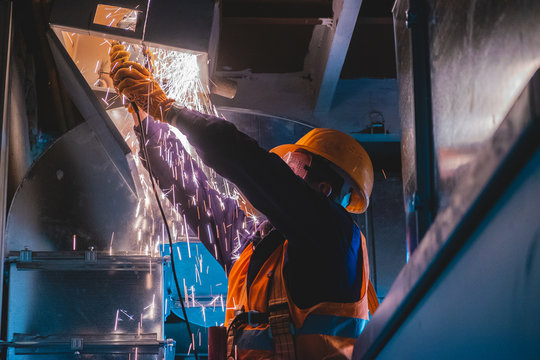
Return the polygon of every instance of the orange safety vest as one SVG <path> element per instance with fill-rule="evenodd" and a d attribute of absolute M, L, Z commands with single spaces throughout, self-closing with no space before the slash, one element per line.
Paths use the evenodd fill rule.
<path fill-rule="evenodd" d="M 355 340 L 360 334 L 369 319 L 369 312 L 373 313 L 378 305 L 378 301 L 369 279 L 369 265 L 365 239 L 362 233 L 363 276 L 360 300 L 352 303 L 323 302 L 306 309 L 300 309 L 294 304 L 287 291 L 283 275 L 283 267 L 287 245 L 287 241 L 280 245 L 265 262 L 253 281 L 248 295 L 246 287 L 246 282 L 249 263 L 253 250 L 253 246 L 247 246 L 230 271 L 225 324 L 228 328 L 228 354 L 232 354 L 232 358 L 247 359 L 351 359 Z M 269 320 L 259 324 L 251 320 L 251 314 L 269 314 Z M 233 321 L 239 313 L 244 313 L 249 320 L 237 327 Z"/>

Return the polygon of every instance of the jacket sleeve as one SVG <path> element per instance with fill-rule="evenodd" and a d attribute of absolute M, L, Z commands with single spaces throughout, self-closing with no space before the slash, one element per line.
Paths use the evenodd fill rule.
<path fill-rule="evenodd" d="M 182 144 L 180 140 L 171 130 L 168 124 L 157 122 L 151 119 L 147 119 L 143 122 L 146 138 L 146 147 L 153 175 L 162 191 L 182 216 L 180 220 L 188 225 L 208 250 L 218 261 L 228 273 L 246 242 L 254 227 L 252 222 L 237 205 L 237 201 L 223 196 L 211 187 L 208 179 L 195 159 L 191 157 Z M 148 163 L 142 148 L 140 154 L 142 163 L 148 171 Z M 141 129 L 135 128 L 140 140 Z"/>
<path fill-rule="evenodd" d="M 165 120 L 185 134 L 189 142 L 194 146 L 204 162 L 218 173 L 230 180 L 243 192 L 251 203 L 268 218 L 271 222 L 288 240 L 289 255 L 308 256 L 316 257 L 312 261 L 318 261 L 329 255 L 331 259 L 343 258 L 348 251 L 354 226 L 351 218 L 345 210 L 308 186 L 302 179 L 295 175 L 280 157 L 259 147 L 256 141 L 240 131 L 232 124 L 220 118 L 179 107 L 174 103 Z M 328 244 L 329 237 L 336 239 L 336 244 L 329 249 Z"/>

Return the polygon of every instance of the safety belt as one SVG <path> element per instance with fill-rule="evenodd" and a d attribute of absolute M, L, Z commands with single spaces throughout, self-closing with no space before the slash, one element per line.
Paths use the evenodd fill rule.
<path fill-rule="evenodd" d="M 293 360 L 296 358 L 294 340 L 292 330 L 292 323 L 289 310 L 287 294 L 281 283 L 275 280 L 275 270 L 271 280 L 270 287 L 271 287 L 268 305 L 269 313 L 269 319 L 270 335 L 274 342 L 274 348 L 275 350 L 274 359 L 281 360 Z"/>
<path fill-rule="evenodd" d="M 376 292 L 372 283 L 371 280 L 368 280 L 367 294 L 368 296 L 368 309 L 371 315 L 372 317 L 379 306 L 378 296 L 377 298 Z"/>
<path fill-rule="evenodd" d="M 268 312 L 264 313 L 260 313 L 256 311 L 251 311 L 245 312 L 243 308 L 235 313 L 235 317 L 229 326 L 233 333 L 233 348 L 231 351 L 231 357 L 236 341 L 237 329 L 244 324 L 249 324 L 252 326 L 256 326 L 260 324 L 269 324 L 269 334 L 274 343 L 274 354 L 273 359 L 280 360 L 296 360 L 295 351 L 292 320 L 289 311 L 288 299 L 287 294 L 280 281 L 275 279 L 276 278 L 276 271 L 272 271 L 270 276 L 268 298 Z"/>

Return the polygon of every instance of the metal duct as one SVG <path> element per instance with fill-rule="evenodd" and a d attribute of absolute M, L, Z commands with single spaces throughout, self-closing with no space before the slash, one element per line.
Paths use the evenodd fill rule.
<path fill-rule="evenodd" d="M 153 239 L 151 227 L 144 228 L 138 227 L 136 213 L 138 199 L 122 178 L 115 165 L 88 124 L 84 123 L 62 136 L 37 160 L 26 175 L 14 197 L 8 216 L 5 240 L 9 252 L 8 271 L 9 282 L 8 317 L 8 337 L 13 343 L 9 359 L 33 359 L 35 354 L 54 354 L 54 359 L 72 358 L 76 352 L 97 359 L 105 359 L 112 354 L 120 352 L 127 357 L 140 352 L 139 359 L 156 359 L 164 354 L 162 297 L 162 260 L 159 256 L 145 255 L 145 249 Z"/>
<path fill-rule="evenodd" d="M 410 0 L 399 0 L 393 10 L 394 15 L 399 91 L 399 103 L 402 126 L 402 155 L 405 204 L 408 221 L 407 235 L 415 242 L 419 241 L 414 221 L 416 208 L 427 204 L 420 204 L 414 199 L 421 186 L 417 177 L 417 167 L 434 166 L 435 184 L 434 192 L 437 197 L 439 212 L 447 207 L 468 168 L 482 148 L 499 126 L 516 98 L 532 75 L 540 65 L 540 23 L 537 18 L 540 11 L 540 2 L 533 0 L 527 0 L 517 4 L 513 1 L 482 2 L 462 0 L 456 1 L 420 1 L 425 4 L 427 13 L 424 19 L 416 17 L 410 11 Z M 415 113 L 423 110 L 415 106 L 414 99 L 412 54 L 413 50 L 411 27 L 417 26 L 414 21 L 426 21 L 427 43 L 419 45 L 429 48 L 428 60 L 431 73 L 431 90 L 425 95 L 431 98 L 433 118 L 434 163 L 417 163 Z"/>
<path fill-rule="evenodd" d="M 536 335 L 540 330 L 540 320 L 536 310 L 540 295 L 537 284 L 540 271 L 539 223 L 536 216 L 540 210 L 536 195 L 540 189 L 540 69 L 521 94 L 500 126 L 489 140 L 484 143 L 470 166 L 465 170 L 448 206 L 441 211 L 416 251 L 395 281 L 386 299 L 358 338 L 353 359 L 394 359 L 398 357 L 421 359 L 492 358 L 535 358 L 540 350 Z M 409 346 L 419 338 L 423 338 L 421 346 Z"/>

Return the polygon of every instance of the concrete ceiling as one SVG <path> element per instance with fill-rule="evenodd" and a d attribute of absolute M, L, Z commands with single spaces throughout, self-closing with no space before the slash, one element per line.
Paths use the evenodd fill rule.
<path fill-rule="evenodd" d="M 302 71 L 316 23 L 320 19 L 333 19 L 332 0 L 223 0 L 222 9 L 223 21 L 218 62 L 218 69 L 236 71 L 248 69 L 255 73 L 286 73 Z M 395 78 L 395 63 L 392 18 L 391 10 L 394 0 L 348 0 L 344 2 L 361 4 L 356 24 L 350 33 L 350 44 L 346 50 L 346 56 L 341 77 L 348 79 L 363 77 L 378 78 Z"/>

